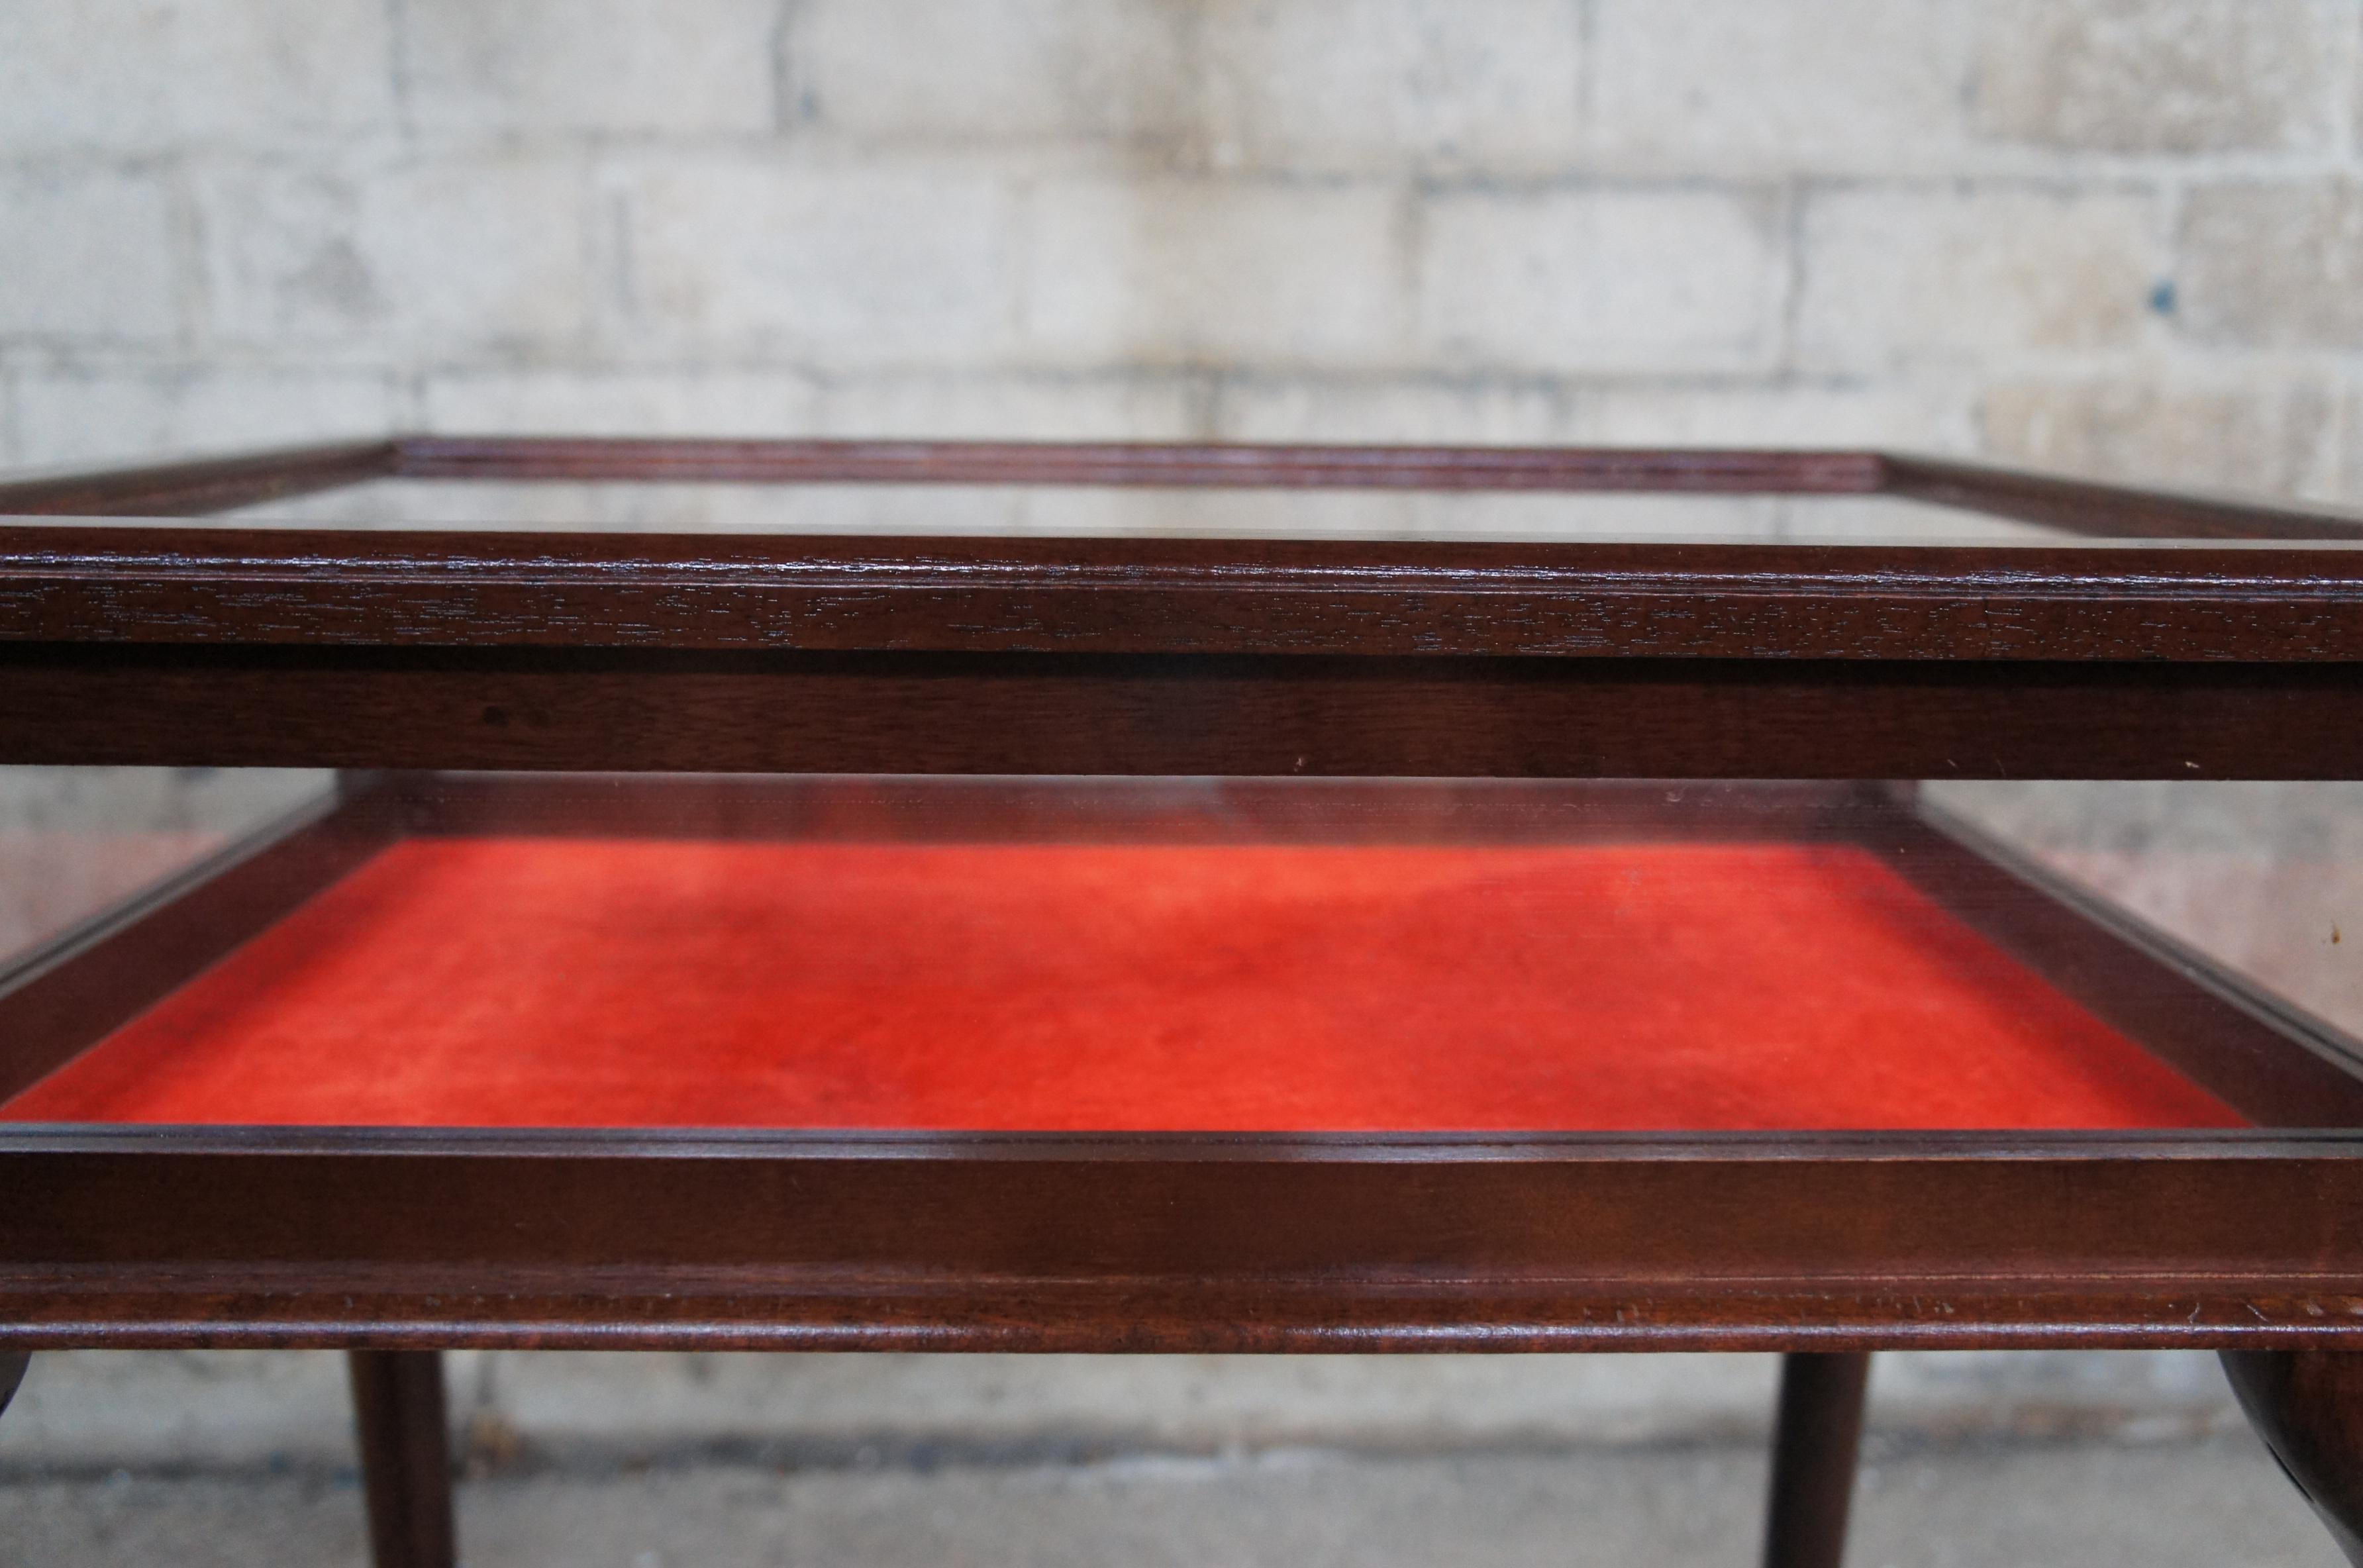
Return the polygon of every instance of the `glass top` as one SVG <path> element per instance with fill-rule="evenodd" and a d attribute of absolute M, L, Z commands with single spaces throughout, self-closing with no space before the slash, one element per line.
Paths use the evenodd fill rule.
<path fill-rule="evenodd" d="M 652 441 L 504 437 L 419 437 L 0 481 L 0 517 L 102 524 L 168 519 L 231 527 L 666 533 L 671 535 L 1372 540 L 1536 543 L 1632 542 L 1833 545 L 2349 547 L 2363 541 L 2363 514 L 2254 499 L 2173 494 L 1933 458 L 1851 452 L 1476 447 L 1281 447 L 900 441 Z"/>
<path fill-rule="evenodd" d="M 1137 537 L 1503 542 L 1619 542 L 2051 545 L 2077 542 L 2077 536 L 2027 523 L 1884 496 L 1787 496 L 1599 493 L 1501 493 L 871 484 L 594 483 L 393 480 L 242 507 L 213 519 L 226 525 L 289 526 L 917 536 Z"/>

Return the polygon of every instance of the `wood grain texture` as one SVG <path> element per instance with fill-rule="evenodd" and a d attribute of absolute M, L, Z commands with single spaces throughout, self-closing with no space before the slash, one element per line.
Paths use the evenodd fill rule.
<path fill-rule="evenodd" d="M 174 516 L 207 513 L 336 488 L 393 474 L 396 467 L 397 443 L 388 440 L 299 447 L 35 479 L 0 483 L 0 515 Z"/>
<path fill-rule="evenodd" d="M 2349 512 L 2261 501 L 2191 495 L 1928 457 L 1882 454 L 1880 491 L 1891 495 L 2009 517 L 2088 536 L 2132 538 L 2306 539 L 2344 542 L 2363 539 L 2363 517 Z"/>
<path fill-rule="evenodd" d="M 2222 1357 L 2226 1374 L 2249 1419 L 2288 1476 L 2314 1508 L 2350 1562 L 2363 1568 L 2363 1352 L 2279 1351 L 2226 1351 Z"/>
<path fill-rule="evenodd" d="M 1776 1413 L 1763 1568 L 1842 1568 L 1870 1364 L 1869 1354 L 1792 1353 L 1784 1357 Z"/>
<path fill-rule="evenodd" d="M 0 541 L 0 751 L 16 762 L 830 771 L 1831 778 L 1900 777 L 2363 778 L 2363 571 L 2339 550 L 2001 550 L 838 540 L 9 528 Z M 18 1130 L 0 1133 L 0 1342 L 14 1344 L 532 1344 L 1115 1350 L 1740 1348 L 1852 1352 L 1890 1344 L 2363 1346 L 2363 1160 L 2351 1137 L 1528 1139 L 668 1139 L 627 1132 L 556 1138 Z M 2280 514 L 1843 454 L 1807 458 L 970 448 L 405 443 L 116 477 L 13 498 L 60 511 L 200 509 L 372 474 L 583 478 L 840 478 L 1919 493 L 2098 533 L 2274 533 Z"/>
<path fill-rule="evenodd" d="M 1842 1135 L 1762 1138 L 869 1137 L 182 1132 L 164 1137 L 66 1129 L 0 1137 L 0 1178 L 18 1198 L 0 1219 L 0 1344 L 466 1344 L 1091 1350 L 1866 1348 L 1903 1345 L 2363 1343 L 2363 1160 L 2344 1138 Z"/>
<path fill-rule="evenodd" d="M 1756 778 L 2309 778 L 2363 777 L 2363 672 L 2340 665 L 1984 665 L 1933 662 L 1433 660 L 876 655 L 704 656 L 637 653 L 124 648 L 0 647 L 0 730 L 8 761 L 28 763 L 785 772 Z"/>
<path fill-rule="evenodd" d="M 1178 443 L 523 437 L 416 436 L 399 436 L 394 472 L 406 478 L 525 480 L 787 483 L 854 482 L 1403 490 L 1857 494 L 1878 490 L 1884 476 L 1879 458 L 1865 452 L 1679 448 L 1337 446 Z"/>
<path fill-rule="evenodd" d="M 439 1353 L 430 1351 L 354 1350 L 347 1356 L 374 1568 L 454 1568 L 457 1557 L 444 1370 Z"/>
<path fill-rule="evenodd" d="M 952 776 L 793 776 L 413 773 L 387 777 L 412 834 L 890 843 L 996 843 L 1503 845 L 1681 840 L 1797 843 L 1860 839 L 1896 819 L 1900 808 L 1885 788 L 1844 782 L 1703 784 L 1670 779 L 1619 781 L 1203 778 L 1131 779 Z"/>
<path fill-rule="evenodd" d="M 1144 539 L 906 539 L 86 527 L 0 526 L 0 641 L 460 647 L 579 646 L 769 650 L 1838 659 L 2343 661 L 2363 658 L 2363 554 L 2323 550 L 2184 548 L 2147 550 L 1717 545 L 1525 545 Z"/>

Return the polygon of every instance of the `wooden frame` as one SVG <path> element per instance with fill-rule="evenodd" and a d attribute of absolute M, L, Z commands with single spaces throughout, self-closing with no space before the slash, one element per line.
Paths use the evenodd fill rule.
<path fill-rule="evenodd" d="M 200 512 L 376 478 L 1015 482 L 1895 494 L 2175 548 L 759 539 L 11 525 L 0 528 L 0 761 L 424 768 L 1727 778 L 2363 777 L 2363 559 L 2352 519 L 1881 455 L 413 438 L 0 487 L 0 510 L 28 516 Z M 1788 785 L 1789 826 L 1906 847 L 1920 885 L 2258 1121 L 2235 1133 L 1300 1137 L 509 1133 L 18 1127 L 0 1129 L 0 1351 L 54 1345 L 652 1345 L 1146 1350 L 1742 1348 L 1851 1353 L 1896 1345 L 2196 1345 L 2337 1356 L 2363 1342 L 2363 1094 L 2340 1041 L 1947 824 L 1878 791 Z M 438 831 L 412 783 L 365 778 L 340 808 L 28 974 L 3 997 L 9 1081 L 19 1083 L 398 832 Z M 1800 1380 L 1795 1429 L 1843 1436 L 1858 1385 L 1843 1356 Z M 1792 1497 L 1781 1562 L 1828 1560 L 1828 1467 Z M 435 808 L 485 821 L 563 788 L 508 781 Z M 384 1363 L 373 1408 L 426 1408 L 411 1364 Z M 751 786 L 705 782 L 707 820 L 726 821 Z M 2346 1383 L 2288 1379 L 2290 1408 Z"/>
<path fill-rule="evenodd" d="M 2363 1084 L 2346 1043 L 2152 934 L 2112 925 L 1882 791 L 1815 785 L 1741 787 L 1674 806 L 1654 787 L 1566 789 L 1508 785 L 1399 792 L 1282 784 L 1232 786 L 1222 812 L 1101 802 L 1094 837 L 1297 836 L 1393 812 L 1387 837 L 1709 834 L 1867 844 L 2061 988 L 2260 1124 L 2242 1132 L 1309 1135 L 698 1132 L 17 1127 L 0 1135 L 0 1164 L 19 1200 L 0 1222 L 0 1343 L 697 1346 L 978 1349 L 1755 1348 L 2343 1342 L 2363 1286 L 2325 1239 L 2350 1232 L 2363 1192 L 2356 1138 L 2330 1128 L 2363 1122 Z M 44 965 L 0 999 L 12 1094 L 399 834 L 484 832 L 1035 837 L 1074 824 L 1059 792 L 1017 782 L 604 780 L 373 778 L 140 917 Z"/>

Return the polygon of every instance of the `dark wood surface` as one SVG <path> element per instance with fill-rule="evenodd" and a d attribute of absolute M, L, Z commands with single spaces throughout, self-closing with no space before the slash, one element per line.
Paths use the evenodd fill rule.
<path fill-rule="evenodd" d="M 185 460 L 0 483 L 0 515 L 172 516 L 207 513 L 344 486 L 393 474 L 397 464 L 398 442 L 384 440 L 256 452 L 213 458 Z"/>
<path fill-rule="evenodd" d="M 2349 1561 L 2363 1568 L 2363 1352 L 2225 1352 L 2222 1357 L 2226 1374 L 2248 1418 L 2286 1474 L 2317 1512 Z"/>
<path fill-rule="evenodd" d="M 7 530 L 0 554 L 0 745 L 9 761 L 430 767 L 1690 778 L 2363 777 L 2363 572 L 2338 550 L 1969 550 L 744 540 L 117 530 Z M 1199 1349 L 1636 1345 L 1853 1350 L 1883 1343 L 2347 1343 L 2363 1336 L 2363 1159 L 2350 1135 L 1428 1140 L 879 1140 L 16 1129 L 0 1135 L 0 1169 L 19 1200 L 0 1220 L 0 1335 L 18 1343 L 745 1343 Z M 605 463 L 646 478 L 844 477 L 1004 480 L 1924 491 L 2083 527 L 2235 531 L 2219 513 L 1854 455 L 1461 454 L 402 443 L 58 491 L 55 508 L 192 506 L 313 480 L 390 472 L 583 478 Z"/>
<path fill-rule="evenodd" d="M 633 652 L 61 648 L 0 647 L 0 731 L 8 761 L 37 763 L 802 772 L 1759 778 L 2311 778 L 2363 777 L 2363 678 L 2346 665 L 2153 664 L 2009 666 L 1934 662 L 1224 658 L 1144 656 L 705 655 Z"/>
<path fill-rule="evenodd" d="M 1881 457 L 1881 491 L 1890 495 L 1988 513 L 2087 536 L 2140 538 L 2313 539 L 2331 541 L 2363 539 L 2363 518 L 2350 510 L 2193 495 L 2015 470 L 1999 466 L 1889 453 Z"/>
<path fill-rule="evenodd" d="M 502 1133 L 18 1127 L 0 1132 L 0 1342 L 30 1344 L 516 1344 L 1074 1349 L 1756 1348 L 2363 1342 L 2363 1147 L 2346 1133 L 1071 1137 L 597 1132 Z M 113 1007 L 142 1006 L 203 959 L 143 930 L 211 909 L 226 943 L 399 831 L 676 831 L 910 836 L 1042 834 L 1096 794 L 1089 832 L 1115 837 L 1659 835 L 1697 830 L 1858 840 L 1879 849 L 2082 999 L 2257 1115 L 2293 1121 L 2347 1119 L 2354 1091 L 2287 1021 L 2230 1015 L 2206 976 L 2068 911 L 2050 889 L 1910 822 L 1906 801 L 1870 787 L 1182 781 L 1088 787 L 1056 780 L 400 778 L 192 890 L 72 954 Z"/>
<path fill-rule="evenodd" d="M 442 1565 L 452 1554 L 439 1371 L 424 1348 L 449 1344 L 1118 1350 L 1751 1348 L 1793 1351 L 1768 1562 L 1836 1562 L 1864 1350 L 1881 1345 L 2213 1344 L 2269 1440 L 2357 1561 L 2363 1416 L 2363 1147 L 2352 1134 L 1124 1139 L 0 1129 L 0 1346 L 46 1345 L 341 1344 L 350 1348 L 379 1561 Z M 2339 550 L 2065 550 L 756 540 L 0 527 L 0 759 L 74 763 L 1466 776 L 2346 778 L 2363 776 L 2363 570 Z M 410 439 L 0 486 L 0 512 L 126 515 L 205 512 L 381 476 L 1887 493 L 2107 536 L 2347 541 L 2354 519 L 1866 453 L 1809 454 Z M 0 999 L 39 1023 L 6 1070 L 30 1072 L 338 864 L 290 840 L 225 879 L 218 933 L 167 905 Z M 2053 916 L 2012 924 L 2016 943 L 2185 1062 L 2241 1058 L 2240 998 L 2114 926 L 2091 940 Z M 2234 1087 L 2269 1120 L 2303 1120 L 2349 1088 L 2335 1052 L 2251 1010 L 2268 1038 Z M 1983 875 L 1932 854 L 1933 882 L 1976 904 Z M 2125 984 L 2146 961 L 2175 976 L 2172 1007 Z"/>
<path fill-rule="evenodd" d="M 386 776 L 411 834 L 922 842 L 1497 844 L 1689 839 L 1791 842 L 1863 838 L 1892 824 L 1900 808 L 1885 789 L 1851 782 L 1715 783 L 1664 779 L 1617 781 L 1205 778 L 1061 778 L 929 776 L 416 773 Z"/>
<path fill-rule="evenodd" d="M 1327 446 L 1267 444 L 647 438 L 411 436 L 397 438 L 394 473 L 406 478 L 525 480 L 787 483 L 854 482 L 1399 490 L 1857 494 L 1877 491 L 1884 478 L 1881 458 L 1869 452 L 1691 448 Z"/>
<path fill-rule="evenodd" d="M 353 1351 L 348 1359 L 372 1549 L 373 1568 L 454 1568 L 457 1558 L 444 1372 L 439 1353 L 432 1351 Z"/>
<path fill-rule="evenodd" d="M 0 641 L 451 647 L 591 646 L 686 649 L 1829 659 L 2345 661 L 2363 657 L 2363 551 L 2194 547 L 2154 549 L 1685 544 L 1472 544 L 1160 539 L 857 538 L 33 525 L 0 526 Z"/>
<path fill-rule="evenodd" d="M 1842 1568 L 1870 1364 L 1869 1354 L 1793 1353 L 1784 1357 L 1776 1412 L 1763 1568 Z"/>
<path fill-rule="evenodd" d="M 682 1134 L 16 1128 L 0 1136 L 0 1346 L 457 1345 L 1075 1351 L 1867 1349 L 1886 1346 L 2363 1346 L 2363 1157 L 2348 1135 L 1874 1134 L 1451 1137 Z"/>

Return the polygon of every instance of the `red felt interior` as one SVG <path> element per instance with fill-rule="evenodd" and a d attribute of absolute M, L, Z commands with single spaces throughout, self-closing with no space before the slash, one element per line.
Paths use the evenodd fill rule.
<path fill-rule="evenodd" d="M 1676 843 L 1485 847 L 947 845 L 484 837 L 408 840 L 392 847 L 4 1109 L 15 1120 L 410 1125 L 747 1126 L 1002 1130 L 1457 1130 L 2175 1127 L 2239 1125 L 2237 1116 L 1919 894 L 1866 851 L 1843 845 Z"/>

